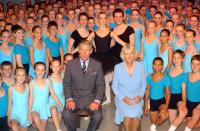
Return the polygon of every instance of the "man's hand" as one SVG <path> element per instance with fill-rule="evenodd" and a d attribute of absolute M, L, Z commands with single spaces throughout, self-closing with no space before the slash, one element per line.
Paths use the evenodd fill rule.
<path fill-rule="evenodd" d="M 75 108 L 75 104 L 74 100 L 71 100 L 67 101 L 66 107 L 71 110 L 74 110 Z"/>
<path fill-rule="evenodd" d="M 98 110 L 98 109 L 100 105 L 98 102 L 94 101 L 89 105 L 89 109 L 92 111 Z"/>

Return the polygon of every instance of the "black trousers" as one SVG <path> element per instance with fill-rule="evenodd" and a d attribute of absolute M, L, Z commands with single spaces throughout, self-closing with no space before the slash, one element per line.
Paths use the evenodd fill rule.
<path fill-rule="evenodd" d="M 67 127 L 68 131 L 76 131 L 76 125 L 75 116 L 78 111 L 87 111 L 90 117 L 90 123 L 89 123 L 87 131 L 96 131 L 96 129 L 98 129 L 100 125 L 102 120 L 103 120 L 102 111 L 101 107 L 99 107 L 99 109 L 95 111 L 91 111 L 87 106 L 87 108 L 81 109 L 77 108 L 73 110 L 70 110 L 66 108 L 63 111 L 63 116 L 64 122 Z"/>
<path fill-rule="evenodd" d="M 9 131 L 9 128 L 7 122 L 7 117 L 6 116 L 1 118 L 0 119 L 0 131 Z"/>

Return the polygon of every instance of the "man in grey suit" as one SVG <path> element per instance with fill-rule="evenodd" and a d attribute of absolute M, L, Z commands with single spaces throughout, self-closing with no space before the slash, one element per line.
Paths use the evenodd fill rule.
<path fill-rule="evenodd" d="M 68 63 L 65 73 L 63 82 L 64 86 L 64 90 L 66 101 L 66 106 L 63 111 L 63 115 L 64 121 L 67 127 L 68 131 L 76 131 L 76 129 L 75 114 L 79 111 L 87 111 L 90 117 L 90 122 L 87 131 L 95 131 L 99 127 L 102 120 L 103 119 L 101 105 L 102 100 L 105 90 L 105 83 L 104 76 L 101 64 L 97 61 L 91 58 L 90 57 L 90 56 L 92 52 L 92 47 L 89 41 L 85 40 L 85 41 L 80 42 L 78 47 L 79 57 Z"/>

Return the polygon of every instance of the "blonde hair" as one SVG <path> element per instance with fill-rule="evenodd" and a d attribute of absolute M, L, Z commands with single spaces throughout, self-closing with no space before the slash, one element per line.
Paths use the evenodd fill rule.
<path fill-rule="evenodd" d="M 134 60 L 135 58 L 136 52 L 134 46 L 130 44 L 126 44 L 122 49 L 120 55 L 121 58 L 124 62 L 125 58 L 125 54 L 129 53 L 133 54 Z"/>

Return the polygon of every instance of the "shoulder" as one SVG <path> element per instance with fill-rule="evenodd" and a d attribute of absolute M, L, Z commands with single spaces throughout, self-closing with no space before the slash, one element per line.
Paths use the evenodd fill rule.
<path fill-rule="evenodd" d="M 131 33 L 134 33 L 134 31 L 133 27 L 129 26 L 128 25 L 126 30 Z"/>
<path fill-rule="evenodd" d="M 124 62 L 122 62 L 120 63 L 115 65 L 114 70 L 118 70 L 122 69 L 122 68 L 124 64 Z"/>

